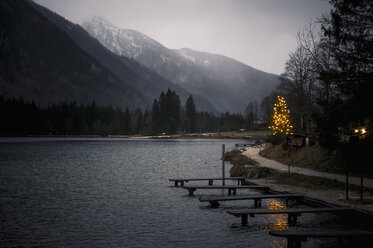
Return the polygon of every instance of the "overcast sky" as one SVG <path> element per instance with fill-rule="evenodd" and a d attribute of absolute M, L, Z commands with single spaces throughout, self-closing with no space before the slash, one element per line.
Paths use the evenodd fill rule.
<path fill-rule="evenodd" d="M 221 54 L 236 59 L 253 67 L 268 72 L 278 74 L 283 73 L 284 65 L 290 52 L 295 50 L 297 45 L 296 40 L 297 31 L 305 27 L 311 20 L 315 20 L 330 11 L 330 6 L 326 0 L 34 0 L 38 3 L 65 17 L 72 22 L 80 24 L 96 15 L 106 19 L 116 26 L 125 29 L 133 29 L 139 31 L 156 40 L 168 48 L 181 48 L 185 47 L 200 51 Z"/>

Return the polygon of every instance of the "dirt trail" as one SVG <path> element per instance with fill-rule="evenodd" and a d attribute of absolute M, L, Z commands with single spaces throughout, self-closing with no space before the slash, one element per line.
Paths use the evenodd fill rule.
<path fill-rule="evenodd" d="M 249 147 L 242 153 L 258 162 L 260 166 L 266 167 L 278 170 L 284 171 L 288 171 L 288 165 L 283 164 L 273 160 L 265 158 L 259 155 L 260 148 L 254 147 Z M 327 178 L 341 182 L 346 182 L 346 176 L 344 175 L 317 171 L 305 168 L 290 166 L 290 172 L 295 173 L 311 176 L 315 176 L 320 177 Z M 363 183 L 364 187 L 373 188 L 373 180 L 368 178 L 364 178 Z M 349 177 L 349 183 L 355 185 L 360 185 L 360 177 Z"/>

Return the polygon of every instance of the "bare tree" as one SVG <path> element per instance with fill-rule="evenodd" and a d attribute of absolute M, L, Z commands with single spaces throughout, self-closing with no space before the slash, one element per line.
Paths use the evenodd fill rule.
<path fill-rule="evenodd" d="M 333 57 L 330 50 L 327 45 L 325 39 L 321 41 L 321 32 L 314 31 L 319 28 L 316 22 L 311 22 L 304 29 L 298 32 L 297 38 L 298 42 L 298 46 L 303 50 L 312 61 L 312 65 L 309 69 L 317 75 L 314 82 L 314 91 L 315 95 L 313 97 L 322 105 L 328 105 L 334 97 L 339 94 L 336 86 L 334 82 L 331 78 L 330 72 L 333 71 L 333 68 L 337 68 L 337 63 Z"/>
<path fill-rule="evenodd" d="M 286 98 L 289 104 L 293 123 L 295 128 L 294 132 L 300 132 L 308 136 L 311 132 L 311 119 L 314 106 L 315 84 L 317 80 L 317 74 L 313 71 L 314 63 L 313 59 L 305 48 L 299 45 L 296 50 L 290 54 L 285 66 L 285 70 L 282 75 L 282 82 L 278 88 Z"/>

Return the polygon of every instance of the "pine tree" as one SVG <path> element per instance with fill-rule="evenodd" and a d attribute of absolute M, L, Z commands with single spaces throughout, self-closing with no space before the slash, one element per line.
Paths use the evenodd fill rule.
<path fill-rule="evenodd" d="M 129 110 L 130 109 L 126 108 L 124 119 L 124 123 L 125 127 L 124 132 L 126 134 L 130 134 L 131 130 L 131 119 L 130 115 Z"/>
<path fill-rule="evenodd" d="M 143 116 L 140 110 L 139 112 L 136 124 L 136 132 L 138 135 L 141 131 L 142 133 L 143 127 L 144 126 L 143 123 L 144 123 L 143 120 Z"/>
<path fill-rule="evenodd" d="M 290 112 L 288 108 L 285 100 L 283 96 L 279 96 L 277 97 L 277 101 L 274 105 L 274 109 L 273 107 L 274 112 L 272 116 L 272 119 L 271 126 L 268 127 L 273 130 L 273 135 L 281 134 L 284 135 L 288 135 L 292 134 L 292 130 L 293 126 L 291 125 L 290 118 Z"/>
<path fill-rule="evenodd" d="M 152 107 L 151 116 L 151 132 L 152 134 L 156 134 L 160 132 L 162 127 L 162 117 L 161 115 L 160 106 L 157 100 L 158 99 L 154 99 Z"/>
<path fill-rule="evenodd" d="M 179 96 L 177 95 L 175 91 L 171 91 L 169 88 L 168 90 L 164 96 L 164 100 L 162 101 L 161 95 L 159 100 L 160 104 L 160 108 L 162 112 L 163 120 L 163 129 L 164 129 L 166 133 L 172 134 L 176 133 L 180 126 L 180 112 L 181 108 Z"/>
<path fill-rule="evenodd" d="M 197 130 L 197 113 L 196 109 L 192 95 L 190 95 L 186 101 L 185 105 L 186 123 L 186 131 L 190 133 L 196 132 Z"/>

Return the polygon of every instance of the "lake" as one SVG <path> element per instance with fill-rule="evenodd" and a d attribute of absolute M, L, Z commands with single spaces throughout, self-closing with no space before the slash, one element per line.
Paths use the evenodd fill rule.
<path fill-rule="evenodd" d="M 282 215 L 259 216 L 250 219 L 247 227 L 241 227 L 240 219 L 226 213 L 227 209 L 253 208 L 253 201 L 223 202 L 218 210 L 209 208 L 207 203 L 200 203 L 197 197 L 190 197 L 185 189 L 175 188 L 168 178 L 183 177 L 221 177 L 221 146 L 225 143 L 227 151 L 233 149 L 235 143 L 243 143 L 243 140 L 191 139 L 131 139 L 99 138 L 0 138 L 0 212 L 1 216 L 0 239 L 0 247 L 174 247 L 286 247 L 286 240 L 268 235 L 268 231 L 287 229 L 287 217 Z M 297 229 L 350 228 L 343 218 L 330 214 L 304 214 L 298 220 Z M 310 240 L 301 247 L 334 247 L 332 241 L 318 240 Z M 262 208 L 284 208 L 284 202 L 280 200 L 265 200 Z M 212 192 L 200 190 L 194 194 L 222 194 L 227 192 L 217 190 Z M 254 191 L 242 190 L 237 194 L 258 193 Z M 230 165 L 226 163 L 226 176 L 229 176 Z M 222 184 L 218 181 L 214 184 Z"/>

